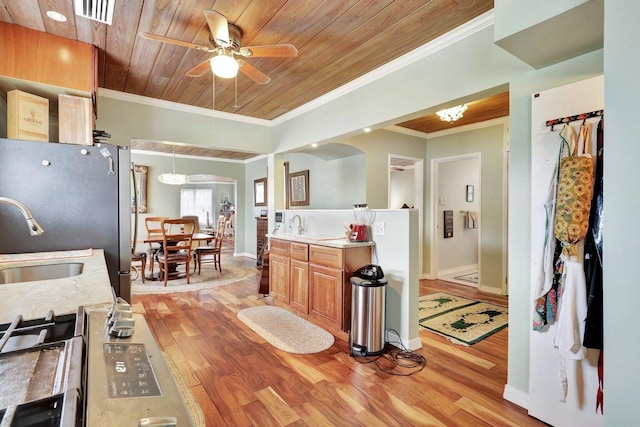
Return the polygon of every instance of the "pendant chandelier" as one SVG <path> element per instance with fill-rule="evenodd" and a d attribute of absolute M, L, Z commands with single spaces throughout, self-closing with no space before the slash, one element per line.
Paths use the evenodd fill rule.
<path fill-rule="evenodd" d="M 162 183 L 170 185 L 181 185 L 189 183 L 190 179 L 188 175 L 184 174 L 176 174 L 175 169 L 175 145 L 173 148 L 173 173 L 163 173 L 158 176 L 158 180 Z"/>
<path fill-rule="evenodd" d="M 463 114 L 466 110 L 468 108 L 466 104 L 462 104 L 457 106 L 446 109 L 441 110 L 436 112 L 436 113 L 440 118 L 443 121 L 449 122 L 453 122 L 463 117 Z"/>

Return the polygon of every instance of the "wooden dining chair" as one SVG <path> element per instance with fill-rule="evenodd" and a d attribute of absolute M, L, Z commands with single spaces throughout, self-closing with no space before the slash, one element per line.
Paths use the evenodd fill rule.
<path fill-rule="evenodd" d="M 145 217 L 145 227 L 147 231 L 147 237 L 149 238 L 162 236 L 162 221 L 169 218 L 167 217 Z M 156 255 L 162 245 L 155 243 L 149 243 L 149 247 L 148 251 L 149 255 L 149 270 L 151 275 L 153 275 L 154 269 L 154 263 L 156 260 Z"/>
<path fill-rule="evenodd" d="M 215 269 L 222 273 L 220 260 L 221 258 L 221 247 L 224 237 L 226 221 L 223 219 L 218 221 L 217 230 L 212 245 L 209 245 L 196 247 L 194 252 L 199 275 L 201 272 L 201 267 L 202 263 L 213 262 Z M 194 270 L 195 272 L 195 265 Z"/>
<path fill-rule="evenodd" d="M 175 272 L 179 264 L 185 264 L 186 282 L 190 284 L 190 269 L 189 265 L 192 259 L 192 249 L 193 225 L 192 221 L 188 219 L 179 218 L 177 219 L 166 219 L 162 221 L 162 229 L 163 241 L 162 250 L 158 252 L 156 256 L 158 261 L 161 277 L 164 281 L 164 286 L 167 286 L 168 279 L 170 274 Z"/>

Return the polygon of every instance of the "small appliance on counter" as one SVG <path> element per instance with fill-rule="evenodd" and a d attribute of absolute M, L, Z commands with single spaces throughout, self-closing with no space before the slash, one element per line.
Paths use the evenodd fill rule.
<path fill-rule="evenodd" d="M 354 204 L 353 207 L 355 223 L 349 225 L 349 233 L 348 240 L 354 242 L 365 242 L 369 241 L 369 233 L 368 231 L 369 227 L 373 221 L 374 216 L 374 212 L 369 210 L 367 204 Z"/>

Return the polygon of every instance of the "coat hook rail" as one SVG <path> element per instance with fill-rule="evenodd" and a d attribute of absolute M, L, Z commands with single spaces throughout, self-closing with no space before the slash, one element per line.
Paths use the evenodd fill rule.
<path fill-rule="evenodd" d="M 546 127 L 551 126 L 551 131 L 553 131 L 555 125 L 561 124 L 565 124 L 573 121 L 584 120 L 595 117 L 604 117 L 604 110 L 597 110 L 586 113 L 554 119 L 546 121 Z"/>

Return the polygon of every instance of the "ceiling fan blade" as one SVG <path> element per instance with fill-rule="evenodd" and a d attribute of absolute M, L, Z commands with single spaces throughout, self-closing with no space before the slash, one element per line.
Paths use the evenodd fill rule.
<path fill-rule="evenodd" d="M 259 57 L 295 57 L 298 55 L 298 51 L 296 47 L 290 44 L 279 44 L 275 45 L 250 46 L 241 48 L 241 54 L 247 54 L 244 56 Z"/>
<path fill-rule="evenodd" d="M 225 16 L 215 11 L 211 10 L 204 10 L 205 17 L 207 21 L 210 30 L 214 39 L 221 44 L 226 47 L 231 44 L 229 35 L 228 22 Z"/>
<path fill-rule="evenodd" d="M 267 84 L 271 81 L 270 77 L 265 74 L 247 62 L 242 60 L 238 60 L 239 66 L 239 71 L 251 79 L 255 82 L 261 85 Z"/>
<path fill-rule="evenodd" d="M 201 51 L 209 52 L 213 52 L 214 50 L 206 46 L 198 45 L 193 43 L 171 38 L 150 33 L 144 32 L 140 32 L 139 35 L 146 39 L 157 41 L 195 49 Z"/>
<path fill-rule="evenodd" d="M 186 75 L 190 77 L 199 77 L 206 73 L 206 72 L 211 70 L 210 65 L 210 59 L 207 59 L 186 72 Z"/>

